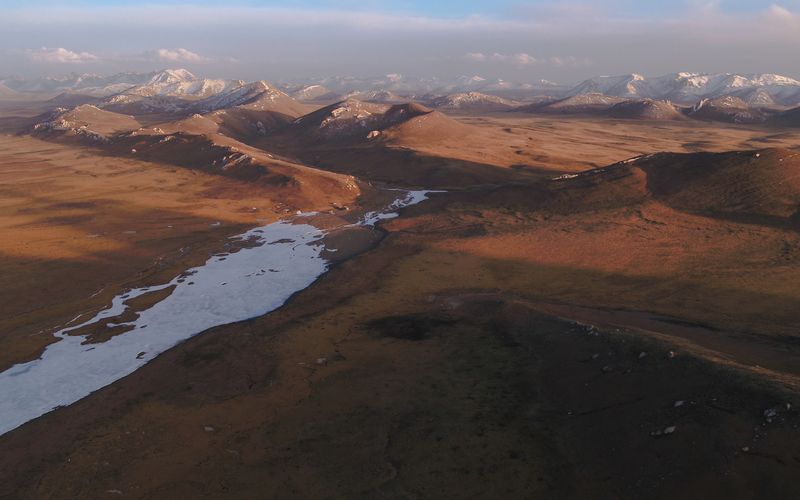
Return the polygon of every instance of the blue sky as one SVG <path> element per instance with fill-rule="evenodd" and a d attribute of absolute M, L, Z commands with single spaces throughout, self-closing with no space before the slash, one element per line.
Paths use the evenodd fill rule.
<path fill-rule="evenodd" d="M 614 10 L 616 14 L 625 17 L 653 17 L 677 15 L 689 9 L 701 7 L 714 7 L 723 12 L 736 13 L 751 13 L 758 12 L 771 4 L 768 0 L 608 0 L 568 1 L 546 0 L 405 0 L 238 0 L 222 2 L 215 0 L 173 0 L 151 1 L 121 0 L 41 0 L 30 2 L 15 0 L 0 0 L 0 8 L 10 8 L 36 5 L 44 8 L 54 6 L 97 7 L 163 5 L 187 5 L 257 7 L 295 8 L 313 10 L 354 10 L 446 18 L 453 18 L 469 16 L 512 17 L 527 9 L 568 7 L 575 5 L 590 5 L 599 9 Z M 785 0 L 776 3 L 790 9 L 800 7 L 800 0 Z"/>
<path fill-rule="evenodd" d="M 18 74 L 59 74 L 72 71 L 106 72 L 184 66 L 206 76 L 279 79 L 332 74 L 368 75 L 398 72 L 420 76 L 448 76 L 471 74 L 519 80 L 545 79 L 570 82 L 599 74 L 642 73 L 652 75 L 680 71 L 723 72 L 777 72 L 800 78 L 797 56 L 800 51 L 800 0 L 496 0 L 492 1 L 456 0 L 328 0 L 150 1 L 91 0 L 19 2 L 0 0 L 0 71 Z"/>

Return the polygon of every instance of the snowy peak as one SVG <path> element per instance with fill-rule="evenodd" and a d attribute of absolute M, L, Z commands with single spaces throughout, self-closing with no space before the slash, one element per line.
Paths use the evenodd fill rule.
<path fill-rule="evenodd" d="M 166 69 L 154 74 L 147 83 L 149 85 L 167 85 L 179 83 L 192 82 L 198 80 L 196 76 L 186 69 Z"/>
<path fill-rule="evenodd" d="M 403 97 L 388 90 L 380 89 L 375 90 L 353 92 L 343 96 L 347 99 L 354 99 L 360 101 L 379 103 L 392 103 L 401 102 L 405 100 Z"/>
<path fill-rule="evenodd" d="M 290 95 L 297 100 L 302 101 L 310 101 L 324 97 L 332 94 L 331 90 L 321 85 L 316 84 L 312 85 L 307 85 L 295 90 Z"/>
<path fill-rule="evenodd" d="M 462 110 L 497 110 L 510 109 L 519 105 L 517 102 L 499 97 L 478 92 L 467 92 L 446 95 L 429 101 L 431 107 L 439 109 Z"/>
<path fill-rule="evenodd" d="M 307 111 L 305 107 L 285 93 L 273 87 L 268 83 L 262 80 L 236 86 L 197 102 L 193 107 L 199 111 L 206 112 L 235 107 L 243 107 L 251 110 L 273 112 L 292 117 L 300 116 Z"/>
<path fill-rule="evenodd" d="M 57 93 L 68 92 L 103 97 L 123 92 L 136 87 L 145 86 L 162 86 L 183 84 L 198 81 L 197 77 L 187 70 L 183 69 L 169 69 L 148 73 L 139 73 L 127 72 L 106 76 L 89 73 L 80 74 L 74 73 L 66 76 L 56 77 L 43 77 L 30 80 L 20 79 L 10 79 L 2 82 L 14 91 L 29 92 L 48 92 Z"/>
<path fill-rule="evenodd" d="M 653 78 L 647 78 L 638 74 L 615 76 L 602 76 L 586 80 L 569 91 L 567 95 L 572 96 L 591 93 L 600 93 L 616 97 L 637 98 L 646 98 L 672 101 L 687 104 L 693 104 L 702 99 L 712 99 L 728 95 L 755 94 L 752 103 L 766 105 L 770 102 L 786 105 L 795 105 L 800 103 L 800 81 L 776 74 L 733 74 L 727 73 L 713 74 L 681 72 Z"/>
<path fill-rule="evenodd" d="M 646 79 L 640 74 L 633 74 L 618 76 L 601 76 L 586 80 L 568 92 L 568 96 L 572 96 L 595 93 L 618 97 L 636 97 L 641 96 L 646 86 Z"/>

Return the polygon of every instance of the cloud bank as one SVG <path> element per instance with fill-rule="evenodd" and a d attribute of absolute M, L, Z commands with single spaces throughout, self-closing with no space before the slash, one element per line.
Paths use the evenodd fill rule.
<path fill-rule="evenodd" d="M 160 61 L 175 63 L 187 63 L 207 62 L 209 59 L 184 48 L 177 48 L 173 50 L 162 48 L 147 54 Z"/>
<path fill-rule="evenodd" d="M 322 75 L 403 73 L 408 75 L 449 76 L 479 72 L 488 77 L 574 81 L 599 73 L 630 73 L 660 74 L 677 71 L 740 72 L 777 72 L 800 78 L 796 49 L 800 44 L 800 0 L 761 4 L 743 11 L 732 6 L 743 3 L 723 0 L 676 0 L 672 2 L 643 2 L 632 0 L 580 1 L 539 1 L 522 2 L 490 12 L 484 3 L 479 14 L 448 17 L 369 10 L 381 7 L 381 2 L 366 2 L 362 10 L 285 8 L 244 6 L 226 7 L 181 5 L 57 6 L 46 9 L 26 7 L 0 9 L 0 62 L 5 72 L 22 73 L 56 72 L 63 64 L 81 65 L 94 71 L 141 70 L 181 64 L 208 76 L 275 79 Z"/>
<path fill-rule="evenodd" d="M 86 52 L 75 52 L 61 47 L 53 48 L 41 47 L 43 48 L 28 51 L 28 55 L 31 60 L 35 62 L 55 64 L 77 64 L 97 61 L 99 59 L 96 55 Z"/>

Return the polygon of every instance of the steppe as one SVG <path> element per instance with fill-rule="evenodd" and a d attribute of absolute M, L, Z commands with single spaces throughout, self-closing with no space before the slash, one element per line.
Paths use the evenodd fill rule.
<path fill-rule="evenodd" d="M 373 230 L 329 237 L 331 270 L 271 314 L 211 329 L 171 349 L 131 375 L 67 407 L 57 409 L 0 437 L 0 498 L 470 498 L 791 498 L 800 496 L 799 406 L 800 374 L 800 129 L 761 124 L 731 124 L 682 120 L 658 121 L 500 112 L 446 114 L 416 105 L 369 105 L 369 129 L 353 128 L 347 113 L 359 119 L 362 104 L 354 100 L 345 111 L 247 108 L 188 117 L 136 115 L 128 120 L 87 109 L 62 119 L 86 125 L 66 132 L 32 128 L 42 117 L 34 104 L 5 103 L 0 134 L 0 370 L 38 357 L 56 328 L 107 305 L 111 297 L 130 287 L 162 283 L 224 249 L 229 237 L 301 211 L 320 211 L 346 224 L 392 200 L 389 188 L 441 190 Z M 275 125 L 268 133 L 254 133 L 243 120 Z M 117 135 L 108 143 L 85 132 Z M 333 114 L 342 125 L 326 129 Z"/>

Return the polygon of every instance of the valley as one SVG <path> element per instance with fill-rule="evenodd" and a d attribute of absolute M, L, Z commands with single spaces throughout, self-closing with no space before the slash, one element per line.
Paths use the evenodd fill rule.
<path fill-rule="evenodd" d="M 569 88 L 547 85 L 501 89 L 476 78 L 410 91 L 396 75 L 379 85 L 320 81 L 291 85 L 200 78 L 183 69 L 80 80 L 3 82 L 15 95 L 0 102 L 0 268 L 5 279 L 0 305 L 0 410 L 45 393 L 58 396 L 12 426 L 0 428 L 0 498 L 96 497 L 190 498 L 593 498 L 789 498 L 799 495 L 800 315 L 800 130 L 792 121 L 800 102 L 800 83 L 770 75 L 744 77 L 682 74 L 657 79 L 600 77 Z M 79 354 L 110 352 L 125 343 L 124 353 L 105 364 L 115 373 L 78 366 Z M 39 368 L 71 364 L 30 390 L 21 384 Z M 80 395 L 50 382 L 71 374 Z"/>

